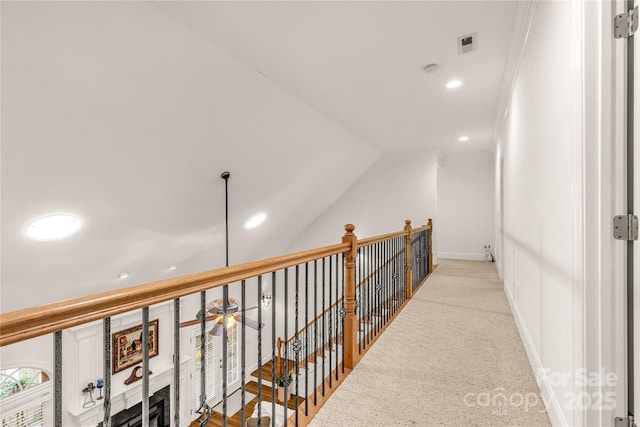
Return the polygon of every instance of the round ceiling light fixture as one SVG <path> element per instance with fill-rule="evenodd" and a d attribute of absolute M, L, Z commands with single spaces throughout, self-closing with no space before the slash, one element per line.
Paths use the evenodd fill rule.
<path fill-rule="evenodd" d="M 253 216 L 247 220 L 247 221 L 244 226 L 246 229 L 250 229 L 254 228 L 258 226 L 264 222 L 266 218 L 266 214 L 264 213 L 260 213 Z"/>
<path fill-rule="evenodd" d="M 463 83 L 459 80 L 450 80 L 446 85 L 446 86 L 448 89 L 452 89 L 460 87 L 462 84 Z"/>
<path fill-rule="evenodd" d="M 68 215 L 57 214 L 55 215 L 50 215 L 39 219 L 31 223 L 27 228 L 26 233 L 29 238 L 36 241 L 55 241 L 67 238 L 78 232 L 81 226 L 80 221 L 75 217 Z"/>
<path fill-rule="evenodd" d="M 469 137 L 467 136 L 462 136 L 458 138 L 458 141 L 463 142 L 465 142 L 469 140 Z"/>

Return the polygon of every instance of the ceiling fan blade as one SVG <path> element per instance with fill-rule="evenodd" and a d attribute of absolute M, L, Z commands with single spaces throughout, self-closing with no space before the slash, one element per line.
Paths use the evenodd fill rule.
<path fill-rule="evenodd" d="M 237 315 L 237 320 L 242 322 L 246 325 L 252 328 L 257 330 L 264 326 L 264 323 L 261 324 L 257 321 L 253 319 L 247 318 L 240 315 Z"/>
<path fill-rule="evenodd" d="M 223 328 L 221 323 L 219 323 L 215 325 L 209 332 L 210 335 L 219 336 L 221 336 L 223 331 L 222 327 Z"/>
<path fill-rule="evenodd" d="M 185 327 L 200 324 L 200 319 L 195 319 L 193 320 L 187 321 L 180 323 L 180 327 Z M 207 316 L 204 321 L 207 322 L 214 320 L 218 317 L 217 313 L 216 315 Z"/>
<path fill-rule="evenodd" d="M 243 312 L 251 310 L 258 308 L 257 304 L 256 306 L 254 306 L 242 309 L 237 312 Z"/>

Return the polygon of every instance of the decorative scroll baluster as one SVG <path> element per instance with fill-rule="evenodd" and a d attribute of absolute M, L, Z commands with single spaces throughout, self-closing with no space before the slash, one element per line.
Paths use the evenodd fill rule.
<path fill-rule="evenodd" d="M 54 334 L 54 407 L 54 416 L 55 426 L 62 426 L 62 353 L 62 331 L 56 331 Z"/>
<path fill-rule="evenodd" d="M 103 412 L 104 410 L 103 427 L 111 427 L 111 362 L 111 318 L 109 317 L 103 319 L 103 344 L 104 348 L 103 359 L 104 393 Z"/>
<path fill-rule="evenodd" d="M 195 411 L 201 415 L 200 424 L 202 426 L 206 425 L 210 415 L 209 407 L 207 403 L 206 390 L 206 333 L 205 335 L 207 313 L 206 304 L 206 291 L 202 291 L 200 294 L 200 407 Z"/>
<path fill-rule="evenodd" d="M 142 427 L 149 427 L 149 307 L 143 307 L 142 312 L 142 363 L 143 374 L 142 379 Z"/>

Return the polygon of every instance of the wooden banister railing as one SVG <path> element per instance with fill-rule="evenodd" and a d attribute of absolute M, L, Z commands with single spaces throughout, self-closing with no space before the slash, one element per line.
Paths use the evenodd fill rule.
<path fill-rule="evenodd" d="M 41 306 L 0 314 L 0 347 L 25 340 L 130 311 L 221 286 L 324 257 L 342 253 L 350 249 L 350 245 L 343 243 L 296 253 L 179 277 L 73 299 Z"/>

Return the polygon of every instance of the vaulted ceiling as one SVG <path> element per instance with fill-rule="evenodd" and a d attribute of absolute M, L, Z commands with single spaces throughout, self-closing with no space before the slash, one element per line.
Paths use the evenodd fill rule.
<path fill-rule="evenodd" d="M 512 2 L 396 2 L 2 2 L 2 194 L 2 312 L 222 266 L 224 262 L 224 184 L 219 173 L 230 170 L 231 264 L 281 253 L 383 155 L 406 150 L 477 151 L 490 149 L 516 5 Z M 77 235 L 59 242 L 33 242 L 24 235 L 31 221 L 49 213 L 74 213 L 84 225 Z M 456 38 L 475 32 L 476 51 L 459 56 Z M 254 230 L 243 229 L 244 221 L 256 212 L 268 212 L 267 222 Z M 461 88 L 449 90 L 444 85 L 453 78 L 463 81 Z M 436 73 L 427 74 L 422 68 L 431 62 L 440 65 Z M 130 279 L 118 279 L 120 272 L 130 272 Z M 468 142 L 457 141 L 462 134 L 470 137 Z"/>

